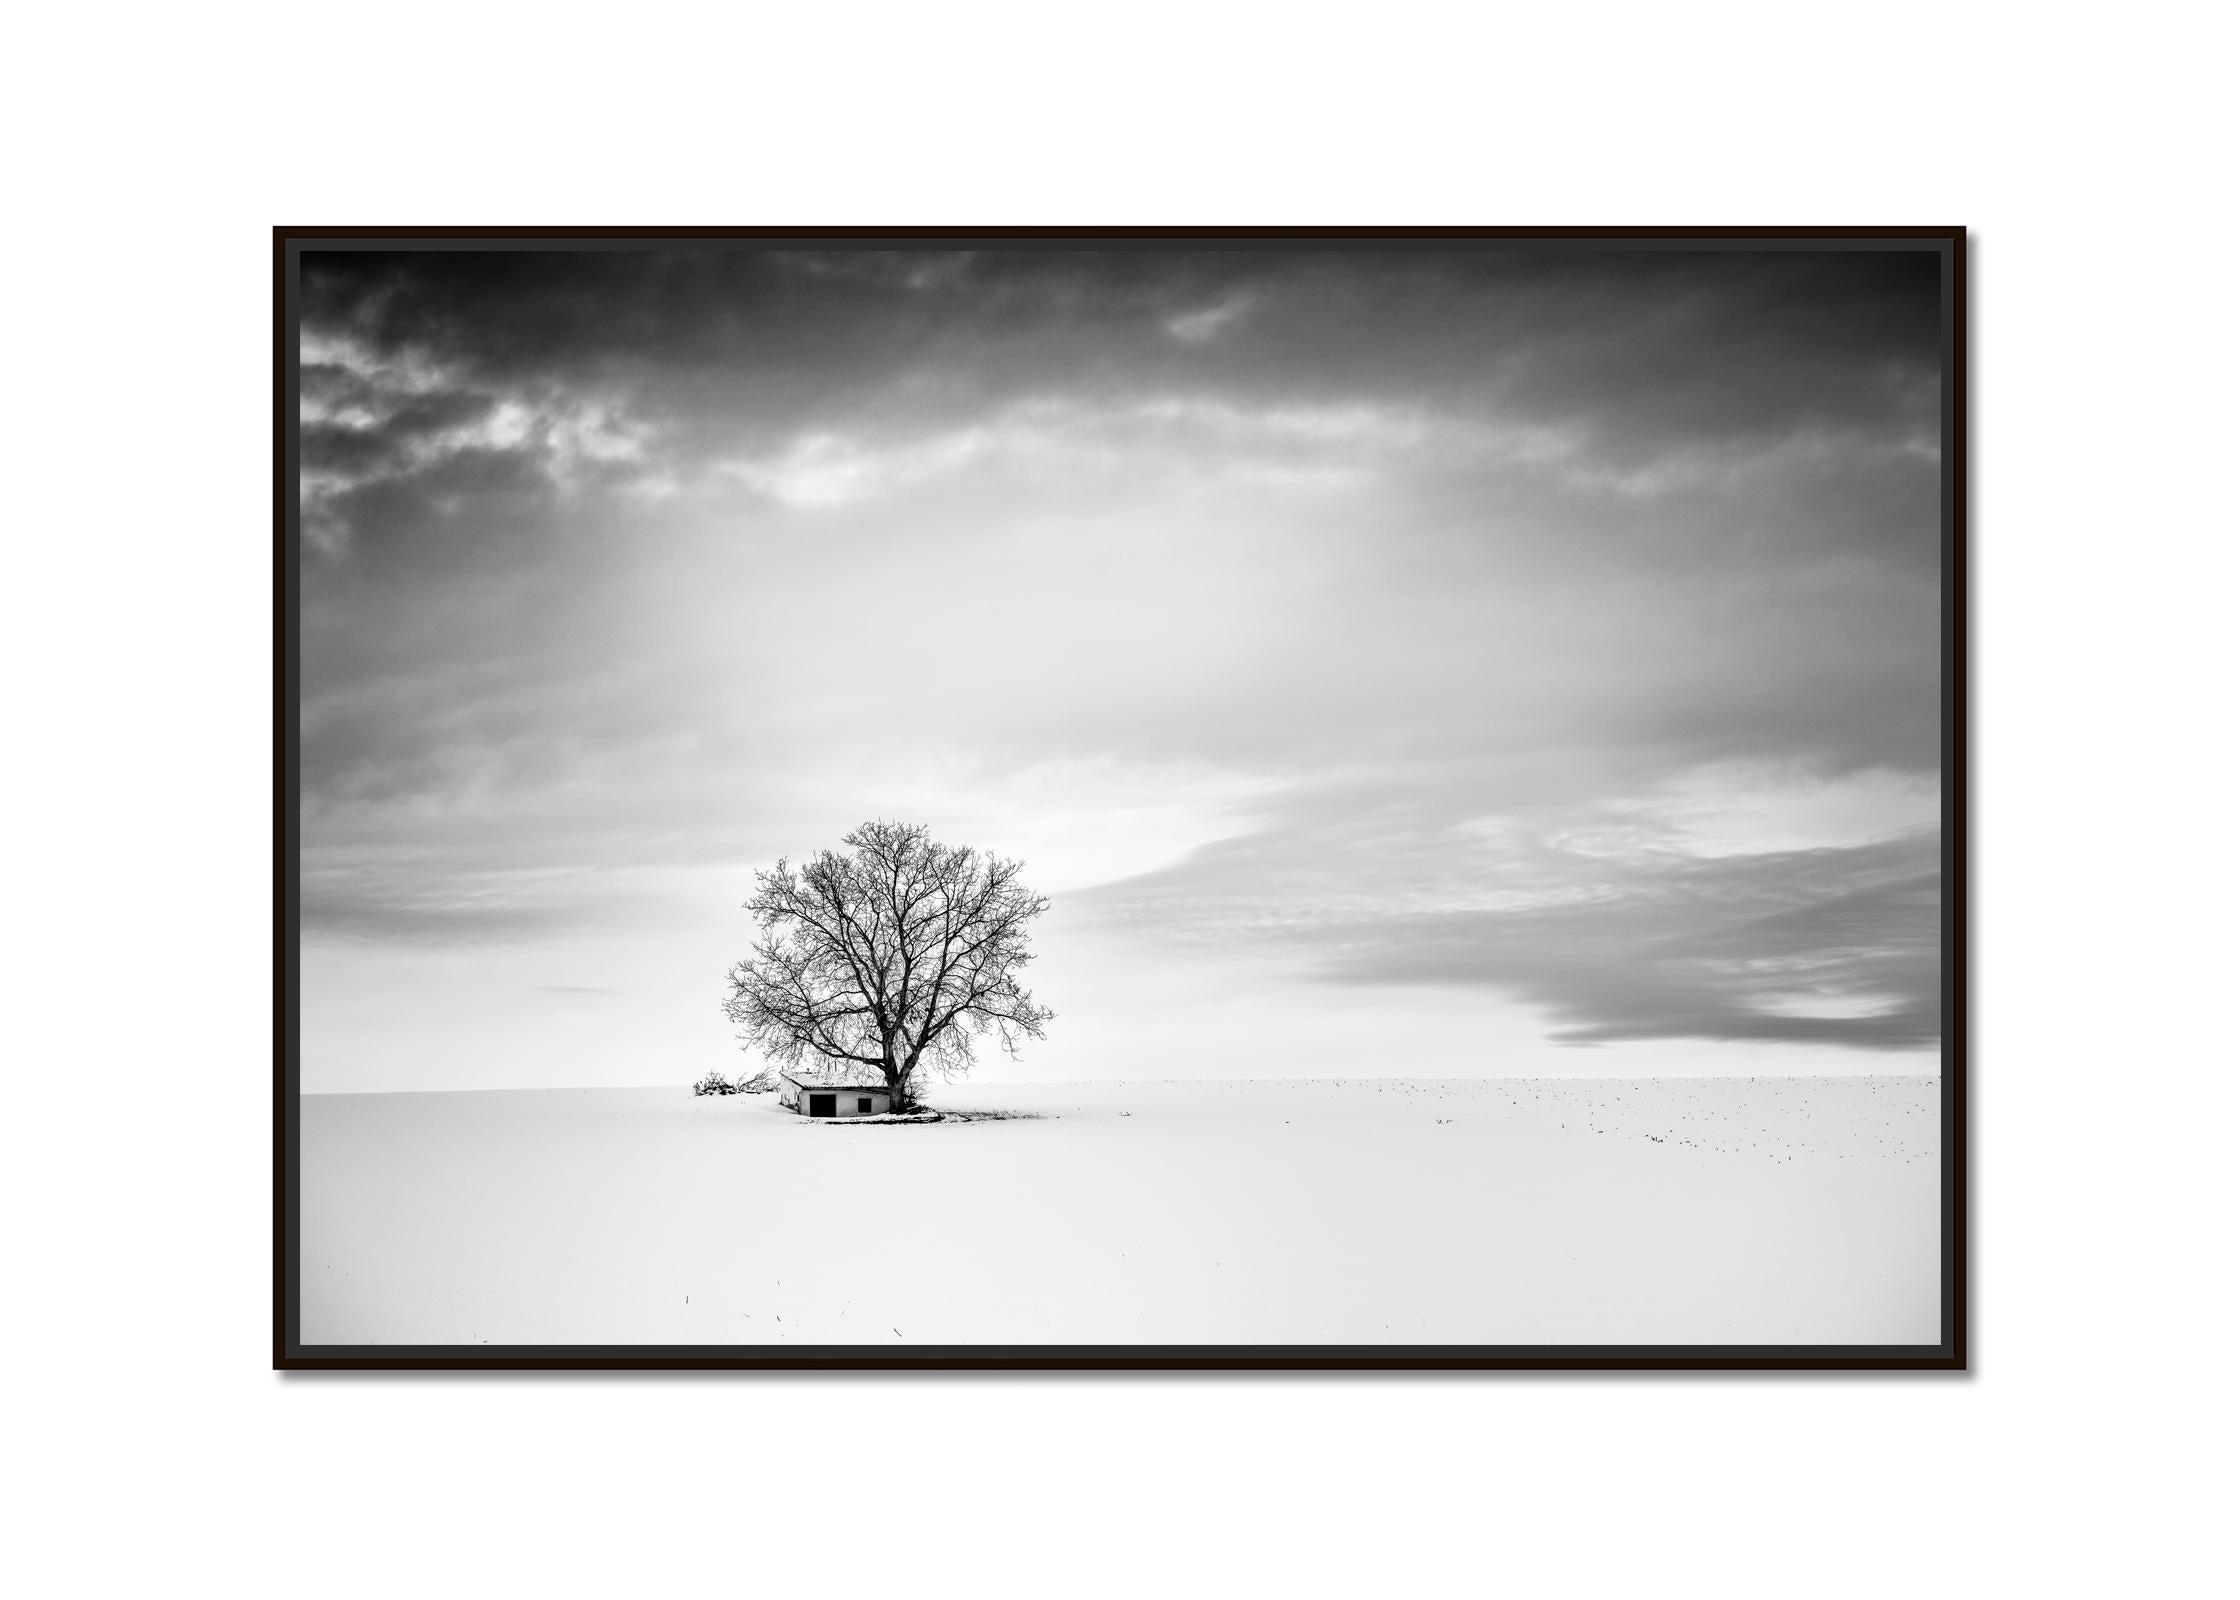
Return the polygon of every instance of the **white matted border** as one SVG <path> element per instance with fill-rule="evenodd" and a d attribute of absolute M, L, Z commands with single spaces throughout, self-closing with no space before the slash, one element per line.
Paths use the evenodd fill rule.
<path fill-rule="evenodd" d="M 2216 1267 L 2234 1092 L 2218 997 L 2229 985 L 2229 530 L 2230 208 L 2221 204 L 2225 58 L 2194 9 L 2149 5 L 2087 29 L 1953 5 L 1544 11 L 956 7 L 775 14 L 652 5 L 627 12 L 401 5 L 374 12 L 41 14 L 9 117 L 25 162 L 8 270 L 17 316 L 7 662 L 18 742 L 9 812 L 24 863 L 11 929 L 20 993 L 7 1191 L 17 1247 L 18 1458 L 36 1465 L 12 1562 L 31 1589 L 142 1593 L 190 1570 L 223 1571 L 233 1592 L 611 1594 L 697 1583 L 783 1592 L 1459 1592 L 1495 1582 L 1522 1592 L 1961 1593 L 2180 1588 L 2209 1550 L 2227 1290 Z M 280 1378 L 268 1371 L 269 226 L 381 215 L 403 222 L 1762 223 L 1952 218 L 1973 227 L 1976 1363 L 1971 1380 L 1765 1377 Z M 832 1550 L 781 1536 L 783 1485 L 869 1478 L 894 1495 L 896 1535 Z"/>

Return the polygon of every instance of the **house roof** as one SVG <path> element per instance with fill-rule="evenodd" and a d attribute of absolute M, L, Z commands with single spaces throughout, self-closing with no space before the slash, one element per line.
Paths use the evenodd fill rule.
<path fill-rule="evenodd" d="M 782 1070 L 780 1076 L 800 1087 L 816 1089 L 887 1089 L 884 1073 L 877 1067 L 866 1063 L 830 1062 Z"/>

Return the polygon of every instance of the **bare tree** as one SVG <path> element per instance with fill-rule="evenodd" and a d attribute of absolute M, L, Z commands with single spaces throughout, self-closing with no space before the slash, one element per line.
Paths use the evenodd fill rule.
<path fill-rule="evenodd" d="M 922 826 L 870 821 L 844 836 L 847 852 L 825 851 L 796 870 L 784 859 L 756 877 L 756 894 L 747 904 L 761 934 L 750 957 L 731 969 L 724 1010 L 742 1028 L 741 1040 L 790 1065 L 807 1055 L 878 1066 L 898 1110 L 913 1105 L 922 1070 L 949 1077 L 970 1067 L 975 1041 L 992 1034 L 1011 1055 L 1025 1037 L 1039 1039 L 1053 1012 L 1037 1006 L 1018 980 L 1028 960 L 1027 924 L 1049 904 L 1018 881 L 1022 864 L 935 843 Z"/>

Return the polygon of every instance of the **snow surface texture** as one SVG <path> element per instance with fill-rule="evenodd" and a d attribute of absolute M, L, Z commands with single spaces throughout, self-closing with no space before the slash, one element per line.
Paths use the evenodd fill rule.
<path fill-rule="evenodd" d="M 1885 1077 L 1684 1080 L 1250 1081 L 956 1086 L 941 1093 L 945 1108 L 1033 1114 L 816 1135 L 766 1097 L 693 1097 L 686 1088 L 309 1096 L 302 1099 L 302 1339 L 308 1344 L 410 1343 L 907 1344 L 1179 1343 L 1935 1343 L 1939 1331 L 1938 1079 Z"/>

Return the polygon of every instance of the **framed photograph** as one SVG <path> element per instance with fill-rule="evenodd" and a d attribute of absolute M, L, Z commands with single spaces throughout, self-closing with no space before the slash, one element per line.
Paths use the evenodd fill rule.
<path fill-rule="evenodd" d="M 282 1368 L 1966 1368 L 1965 229 L 579 230 L 276 228 L 276 1366 Z"/>

